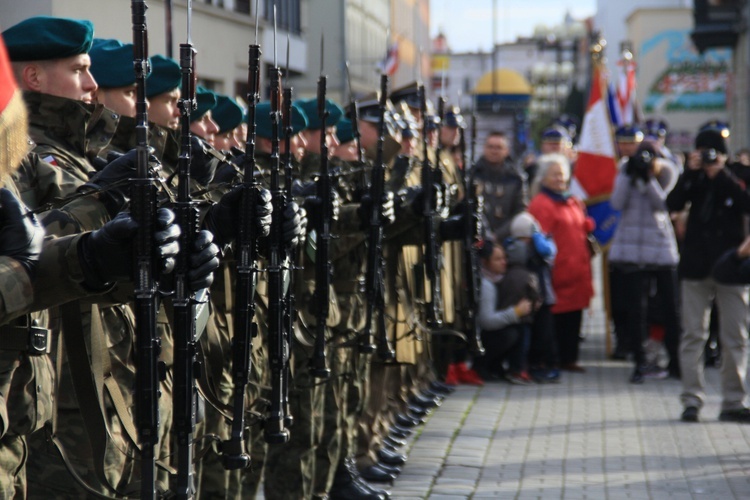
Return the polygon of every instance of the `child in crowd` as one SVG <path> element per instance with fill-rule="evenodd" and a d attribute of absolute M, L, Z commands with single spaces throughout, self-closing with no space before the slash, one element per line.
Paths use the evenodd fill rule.
<path fill-rule="evenodd" d="M 500 379 L 505 371 L 502 363 L 507 360 L 508 366 L 506 378 L 514 384 L 527 385 L 533 383 L 525 369 L 526 332 L 528 328 L 528 320 L 533 311 L 537 282 L 533 275 L 515 270 L 509 273 L 505 251 L 502 246 L 486 241 L 481 255 L 482 267 L 482 280 L 481 299 L 478 320 L 482 333 L 482 340 L 486 351 L 484 356 L 476 359 L 474 365 L 475 370 L 486 380 Z"/>

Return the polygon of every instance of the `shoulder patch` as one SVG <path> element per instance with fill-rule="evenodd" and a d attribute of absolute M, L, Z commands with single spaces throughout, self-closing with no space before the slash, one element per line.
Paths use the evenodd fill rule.
<path fill-rule="evenodd" d="M 43 160 L 44 161 L 50 164 L 55 166 L 59 166 L 57 162 L 55 157 L 53 155 L 49 155 L 47 156 L 42 158 Z"/>

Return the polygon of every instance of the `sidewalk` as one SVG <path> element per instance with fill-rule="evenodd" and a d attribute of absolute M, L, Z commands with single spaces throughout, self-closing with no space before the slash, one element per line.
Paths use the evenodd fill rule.
<path fill-rule="evenodd" d="M 459 386 L 408 442 L 408 462 L 391 489 L 393 499 L 428 498 L 432 500 L 470 498 L 560 499 L 666 499 L 750 499 L 750 425 L 718 422 L 720 398 L 717 368 L 706 369 L 708 401 L 701 413 L 701 424 L 680 423 L 679 382 L 675 380 L 647 380 L 642 386 L 627 383 L 632 367 L 630 363 L 606 360 L 602 319 L 588 316 L 583 330 L 589 332 L 581 348 L 581 359 L 588 372 L 584 374 L 563 374 L 562 384 L 517 386 L 502 382 L 489 383 L 482 387 Z"/>

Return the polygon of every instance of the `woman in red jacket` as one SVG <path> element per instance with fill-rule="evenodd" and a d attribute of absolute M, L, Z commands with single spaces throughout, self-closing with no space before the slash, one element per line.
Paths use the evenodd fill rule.
<path fill-rule="evenodd" d="M 587 216 L 583 203 L 568 192 L 570 173 L 570 163 L 564 156 L 557 154 L 543 155 L 538 161 L 539 169 L 532 187 L 532 199 L 527 210 L 540 222 L 542 231 L 552 236 L 557 247 L 558 251 L 552 271 L 552 283 L 556 298 L 556 302 L 552 307 L 561 368 L 573 372 L 583 372 L 586 370 L 578 364 L 579 346 L 582 312 L 588 306 L 593 293 L 590 253 L 587 236 L 595 227 L 594 220 Z"/>

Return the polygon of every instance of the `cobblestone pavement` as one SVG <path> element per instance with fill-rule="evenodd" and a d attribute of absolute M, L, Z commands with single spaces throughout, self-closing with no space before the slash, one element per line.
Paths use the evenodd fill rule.
<path fill-rule="evenodd" d="M 518 386 L 503 382 L 491 382 L 482 387 L 461 386 L 445 400 L 408 444 L 408 462 L 391 489 L 393 499 L 427 498 L 431 500 L 468 498 L 619 499 L 750 499 L 750 425 L 718 422 L 720 400 L 718 369 L 706 369 L 708 400 L 701 413 L 701 424 L 680 423 L 679 380 L 646 380 L 644 385 L 632 385 L 627 381 L 633 367 L 627 362 L 606 360 L 604 334 L 591 332 L 602 323 L 589 315 L 584 328 L 588 333 L 581 349 L 582 364 L 588 370 L 584 374 L 564 373 L 561 384 Z"/>

